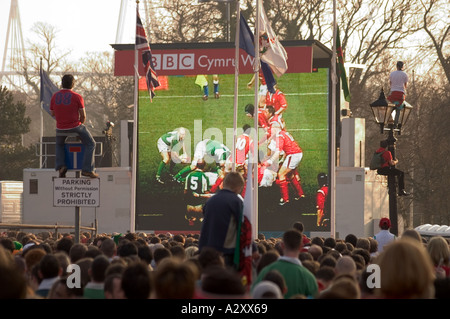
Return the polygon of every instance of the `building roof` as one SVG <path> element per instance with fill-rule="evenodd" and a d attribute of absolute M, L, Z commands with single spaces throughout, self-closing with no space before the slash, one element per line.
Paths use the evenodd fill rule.
<path fill-rule="evenodd" d="M 425 224 L 418 226 L 414 229 L 417 231 L 423 236 L 437 236 L 450 237 L 450 226 L 445 225 L 429 224 Z"/>

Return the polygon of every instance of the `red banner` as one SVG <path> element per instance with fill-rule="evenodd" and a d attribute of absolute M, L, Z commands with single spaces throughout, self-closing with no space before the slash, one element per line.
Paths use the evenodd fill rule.
<path fill-rule="evenodd" d="M 199 48 L 200 49 L 156 50 L 152 50 L 152 57 L 155 70 L 158 75 L 185 75 L 208 74 L 235 74 L 235 48 L 229 48 L 205 49 Z M 294 46 L 292 47 L 285 47 L 288 57 L 288 68 L 287 73 L 308 73 L 312 72 L 313 55 L 311 46 Z M 124 50 L 122 51 L 115 51 L 115 76 L 134 76 L 134 50 Z M 253 73 L 252 65 L 254 58 L 248 55 L 245 51 L 240 49 L 239 52 L 239 74 L 248 74 Z M 144 70 L 139 56 L 138 67 L 140 75 L 144 75 Z"/>
<path fill-rule="evenodd" d="M 157 87 L 156 86 L 155 91 L 160 90 L 167 90 L 169 89 L 169 85 L 167 76 L 158 76 L 158 81 L 160 84 L 161 85 Z M 140 90 L 146 91 L 147 89 L 147 85 L 146 78 L 144 77 L 140 77 L 139 80 L 139 90 L 142 91 Z"/>

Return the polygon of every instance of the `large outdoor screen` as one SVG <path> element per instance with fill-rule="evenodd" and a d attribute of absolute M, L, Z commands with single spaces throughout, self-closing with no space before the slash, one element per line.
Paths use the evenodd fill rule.
<path fill-rule="evenodd" d="M 217 141 L 216 150 L 221 143 L 233 151 L 233 140 L 235 85 L 234 48 L 213 48 L 206 49 L 176 50 L 152 50 L 155 66 L 161 86 L 155 91 L 156 95 L 151 103 L 146 89 L 139 91 L 138 126 L 138 147 L 136 189 L 136 230 L 147 231 L 169 231 L 196 232 L 200 230 L 202 221 L 201 204 L 212 194 L 211 189 L 221 174 L 220 163 L 212 158 L 205 158 L 206 165 L 201 169 L 203 174 L 192 175 L 189 180 L 191 162 L 202 141 L 213 140 Z M 288 182 L 289 202 L 280 206 L 282 196 L 276 170 L 267 172 L 258 188 L 258 233 L 282 233 L 297 221 L 303 222 L 306 231 L 329 231 L 329 215 L 325 208 L 325 214 L 318 222 L 317 209 L 317 193 L 326 181 L 318 176 L 329 176 L 329 67 L 313 68 L 312 47 L 292 46 L 287 48 L 289 71 L 280 77 L 275 77 L 278 89 L 286 96 L 287 108 L 282 115 L 286 130 L 304 152 L 297 169 L 299 180 L 305 196 L 300 197 L 292 182 Z M 237 105 L 237 137 L 242 133 L 244 124 L 254 127 L 254 120 L 245 113 L 246 104 L 255 104 L 255 89 L 248 86 L 253 74 L 251 59 L 244 50 L 240 50 L 240 70 L 238 78 Z M 181 156 L 165 162 L 158 144 L 179 138 L 180 134 L 184 135 L 184 151 L 181 142 L 172 147 Z M 259 147 L 259 158 L 262 162 L 268 153 L 268 143 L 263 141 Z M 194 189 L 198 193 L 211 194 L 195 198 L 191 194 Z M 259 140 L 265 135 L 259 127 Z M 207 81 L 208 85 L 206 100 L 204 85 Z M 207 185 L 203 182 L 207 176 Z"/>

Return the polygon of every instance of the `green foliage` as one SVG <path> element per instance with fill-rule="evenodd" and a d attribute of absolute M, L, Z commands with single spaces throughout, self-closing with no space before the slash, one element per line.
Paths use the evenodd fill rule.
<path fill-rule="evenodd" d="M 26 108 L 24 103 L 20 102 L 15 102 L 12 93 L 5 87 L 0 87 L 0 145 L 12 145 L 21 143 L 22 134 L 28 133 L 31 120 L 29 117 L 25 117 L 25 112 Z"/>
<path fill-rule="evenodd" d="M 21 145 L 22 135 L 28 132 L 31 119 L 25 116 L 25 104 L 21 102 L 14 102 L 13 94 L 4 87 L 0 87 L 0 92 L 0 176 L 0 180 L 22 180 L 23 176 L 23 168 L 37 166 L 37 158 L 33 147 L 26 148 Z"/>
<path fill-rule="evenodd" d="M 0 180 L 23 180 L 23 169 L 26 168 L 38 167 L 39 163 L 39 159 L 36 155 L 34 145 L 27 148 L 20 145 L 13 147 L 0 147 Z"/>

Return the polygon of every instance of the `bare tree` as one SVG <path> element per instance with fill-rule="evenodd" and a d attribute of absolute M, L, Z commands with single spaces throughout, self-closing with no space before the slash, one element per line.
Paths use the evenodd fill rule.
<path fill-rule="evenodd" d="M 178 0 L 166 0 L 164 1 L 152 1 L 149 10 L 153 19 L 146 22 L 151 24 L 149 37 L 153 42 L 162 43 L 176 43 L 199 42 L 212 42 L 218 39 L 225 39 L 225 33 L 221 25 L 220 19 L 224 18 L 218 9 L 218 5 L 214 2 L 201 4 L 195 4 L 190 1 Z"/>
<path fill-rule="evenodd" d="M 414 110 L 408 124 L 408 132 L 402 145 L 403 152 L 399 154 L 408 165 L 408 173 L 414 196 L 414 208 L 415 224 L 429 223 L 434 224 L 450 224 L 450 199 L 447 193 L 450 183 L 450 169 L 448 165 L 448 159 L 450 155 L 450 147 L 447 142 L 450 138 L 450 132 L 448 128 L 450 124 L 450 111 L 447 106 L 450 102 L 450 93 L 444 88 L 438 86 L 433 82 L 434 76 L 430 75 L 412 83 L 410 98 L 414 100 Z"/>
<path fill-rule="evenodd" d="M 340 29 L 342 46 L 344 49 L 345 61 L 353 63 L 365 65 L 365 69 L 351 68 L 349 73 L 350 89 L 352 98 L 350 105 L 353 116 L 366 119 L 366 158 L 370 160 L 370 155 L 379 144 L 379 140 L 387 138 L 380 134 L 379 127 L 375 123 L 369 105 L 373 101 L 377 99 L 383 88 L 387 97 L 389 93 L 389 73 L 394 70 L 397 59 L 397 53 L 404 53 L 407 37 L 418 31 L 418 26 L 414 24 L 414 18 L 417 13 L 417 8 L 413 4 L 413 0 L 377 0 L 369 2 L 357 0 L 338 1 L 338 24 Z M 409 161 L 400 161 L 399 169 L 407 171 Z M 407 133 L 403 133 L 399 143 L 402 147 L 407 148 L 404 142 Z"/>
<path fill-rule="evenodd" d="M 114 76 L 113 67 L 113 55 L 107 52 L 94 52 L 83 58 L 80 68 L 81 72 L 80 76 L 78 89 L 85 99 L 85 104 L 88 109 L 88 122 L 91 126 L 92 133 L 101 135 L 107 121 L 111 121 L 117 124 L 120 120 L 133 119 L 132 110 L 127 107 L 133 103 L 133 87 L 134 83 L 132 77 L 118 77 Z"/>
<path fill-rule="evenodd" d="M 448 13 L 449 4 L 445 1 L 433 0 L 417 1 L 420 10 L 415 20 L 425 33 L 423 37 L 419 32 L 416 36 L 424 40 L 417 47 L 417 52 L 420 54 L 415 67 L 423 67 L 427 64 L 426 71 L 419 78 L 413 75 L 411 85 L 409 89 L 409 100 L 414 102 L 414 110 L 410 125 L 414 128 L 414 133 L 411 133 L 411 145 L 407 153 L 413 175 L 412 184 L 414 188 L 414 212 L 415 224 L 450 224 L 450 200 L 446 192 L 450 184 L 450 170 L 447 164 L 450 153 L 450 147 L 445 141 L 449 140 L 450 134 L 448 128 L 450 115 L 447 107 L 450 103 L 449 53 L 448 48 L 450 17 Z"/>
<path fill-rule="evenodd" d="M 420 2 L 424 11 L 422 25 L 423 29 L 428 36 L 431 42 L 431 48 L 434 50 L 438 60 L 444 71 L 448 83 L 450 83 L 450 50 L 449 46 L 450 40 L 450 5 L 448 1 L 434 0 L 424 0 Z"/>
<path fill-rule="evenodd" d="M 338 22 L 341 31 L 342 45 L 346 50 L 346 61 L 366 65 L 366 70 L 356 69 L 351 72 L 351 86 L 360 91 L 365 89 L 370 78 L 384 75 L 385 70 L 391 70 L 395 64 L 395 59 L 388 64 L 381 63 L 387 51 L 393 52 L 404 50 L 405 40 L 408 36 L 416 32 L 419 28 L 413 22 L 413 18 L 417 11 L 413 5 L 414 0 L 377 0 L 367 3 L 361 0 L 353 0 L 351 1 L 339 1 L 338 9 L 341 17 Z"/>
<path fill-rule="evenodd" d="M 39 100 L 40 96 L 40 81 L 39 72 L 42 59 L 42 67 L 49 75 L 56 70 L 64 70 L 67 66 L 66 58 L 70 52 L 60 52 L 56 47 L 57 29 L 50 25 L 42 22 L 38 22 L 33 25 L 32 30 L 36 35 L 38 40 L 34 42 L 27 41 L 27 49 L 26 60 L 23 65 L 20 65 L 16 71 L 23 76 L 27 85 L 23 87 L 17 87 L 16 90 L 24 93 L 27 97 L 26 105 L 27 107 L 26 113 L 31 119 L 30 128 L 30 132 L 24 135 L 24 145 L 28 145 L 32 143 L 36 143 L 36 137 L 40 135 L 40 113 L 41 113 Z M 49 133 L 53 130 L 53 126 L 54 120 L 48 114 L 43 114 L 44 126 L 44 134 Z"/>
<path fill-rule="evenodd" d="M 56 30 L 53 26 L 39 22 L 34 25 L 33 29 L 39 40 L 30 44 L 29 53 L 27 57 L 27 67 L 23 68 L 22 73 L 28 85 L 33 89 L 28 91 L 27 114 L 31 117 L 30 132 L 26 138 L 26 143 L 35 143 L 40 127 L 40 110 L 39 106 L 40 92 L 40 84 L 39 71 L 41 60 L 43 68 L 49 75 L 58 87 L 61 81 L 53 74 L 58 73 L 62 74 L 70 72 L 76 75 L 77 81 L 74 89 L 83 95 L 88 111 L 88 118 L 87 125 L 91 125 L 92 134 L 101 134 L 107 120 L 118 122 L 122 119 L 132 119 L 132 110 L 126 107 L 133 103 L 133 79 L 129 77 L 115 77 L 113 70 L 113 56 L 109 53 L 89 53 L 81 60 L 80 65 L 69 64 L 66 59 L 71 52 L 60 52 L 57 48 Z M 55 120 L 48 115 L 44 113 L 44 136 L 50 136 L 54 134 Z"/>
<path fill-rule="evenodd" d="M 21 73 L 24 77 L 27 83 L 33 90 L 36 95 L 39 96 L 40 89 L 39 74 L 41 59 L 44 71 L 50 74 L 54 71 L 59 69 L 59 70 L 67 68 L 66 58 L 70 53 L 70 51 L 61 52 L 56 48 L 57 29 L 53 26 L 42 22 L 38 22 L 33 25 L 32 30 L 36 35 L 39 40 L 36 42 L 29 42 L 29 45 L 27 57 L 26 68 L 22 65 Z"/>
<path fill-rule="evenodd" d="M 327 31 L 331 29 L 332 25 L 326 22 L 327 16 L 330 17 L 332 13 L 330 6 L 323 0 L 309 0 L 305 1 L 299 0 L 272 0 L 263 2 L 264 9 L 274 31 L 281 40 L 301 40 L 312 39 L 321 41 Z M 243 4 L 242 12 L 247 19 L 250 26 L 254 28 L 256 15 L 256 6 L 254 1 L 250 0 L 245 0 Z"/>

